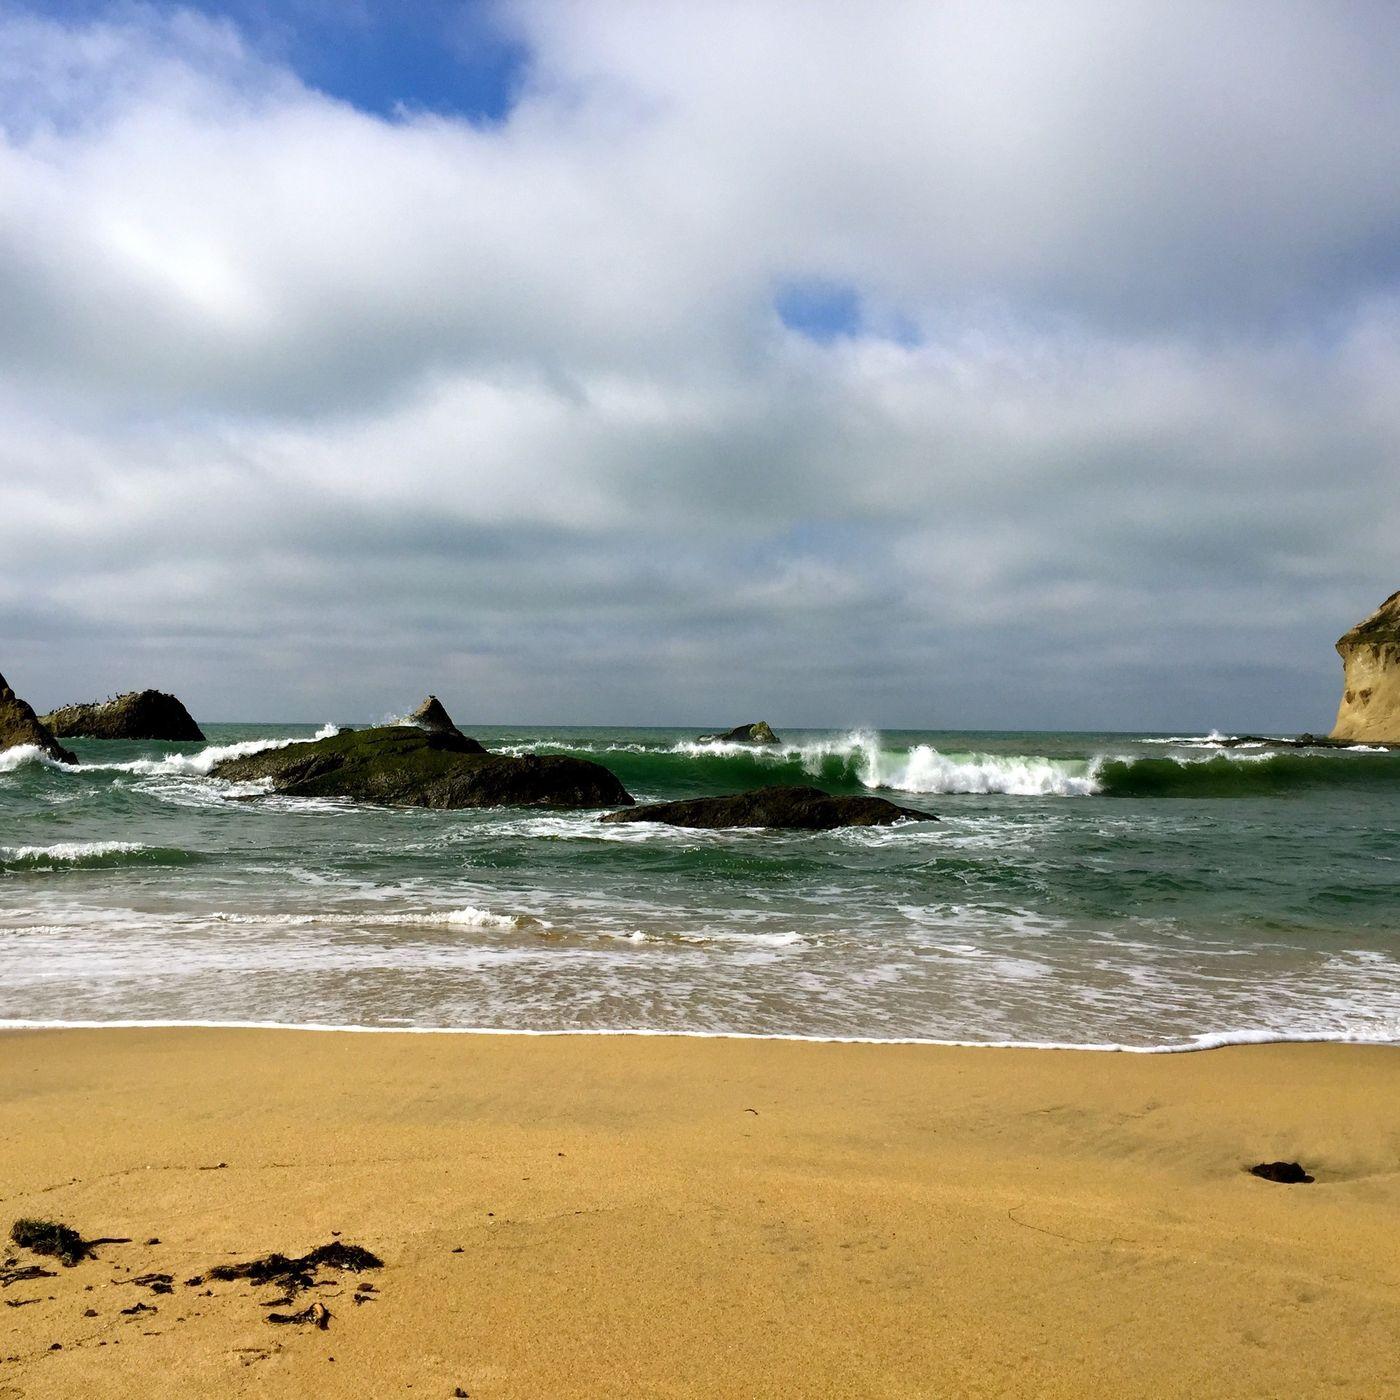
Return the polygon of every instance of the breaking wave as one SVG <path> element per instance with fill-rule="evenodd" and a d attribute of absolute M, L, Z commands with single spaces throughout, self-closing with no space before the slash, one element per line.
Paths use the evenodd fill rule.
<path fill-rule="evenodd" d="M 1204 758 L 1162 758 L 1106 759 L 1099 763 L 1097 773 L 1098 789 L 1106 795 L 1129 797 L 1250 797 L 1329 788 L 1395 787 L 1400 784 L 1400 758 L 1388 754 L 1360 753 L 1241 752 L 1237 750 Z"/>
<path fill-rule="evenodd" d="M 18 745 L 0 751 L 0 773 L 10 773 L 29 765 L 41 766 L 61 770 L 68 770 L 71 766 L 62 763 L 46 754 L 38 745 Z"/>
<path fill-rule="evenodd" d="M 159 777 L 208 777 L 216 765 L 225 760 L 331 737 L 340 732 L 335 724 L 327 723 L 312 736 L 251 740 L 222 745 L 211 745 L 192 753 L 171 752 L 155 757 L 116 762 L 89 761 L 74 765 L 64 763 L 51 757 L 36 745 L 20 745 L 0 751 L 0 774 L 9 774 L 28 767 L 47 768 L 61 773 L 78 775 L 116 772 Z"/>
<path fill-rule="evenodd" d="M 0 871 L 12 871 L 71 869 L 100 869 L 133 864 L 188 864 L 202 859 L 195 853 L 125 841 L 76 841 L 41 845 L 0 846 Z"/>
<path fill-rule="evenodd" d="M 1400 783 L 1400 756 L 1374 750 L 1280 751 L 1264 748 L 1221 749 L 1221 735 L 1179 740 L 1183 753 L 1143 756 L 1106 752 L 1079 757 L 956 751 L 921 742 L 908 747 L 889 747 L 875 731 L 856 731 L 842 736 L 764 747 L 735 743 L 682 741 L 667 745 L 638 743 L 584 744 L 556 741 L 509 747 L 506 752 L 551 749 L 586 755 L 608 766 L 632 792 L 702 793 L 733 790 L 761 783 L 815 783 L 834 791 L 884 790 L 915 795 L 1002 795 L 1028 797 L 1193 797 L 1267 795 L 1292 789 Z"/>
<path fill-rule="evenodd" d="M 213 745 L 191 754 L 169 753 L 156 758 L 139 759 L 114 763 L 89 763 L 81 765 L 81 771 L 119 771 L 151 776 L 167 775 L 201 777 L 210 775 L 214 767 L 223 761 L 273 749 L 279 749 L 330 737 L 340 732 L 338 726 L 328 723 L 310 737 L 250 740 L 226 745 Z"/>
<path fill-rule="evenodd" d="M 1097 791 L 1090 760 L 943 751 L 924 743 L 908 748 L 886 748 L 879 733 L 862 730 L 831 738 L 763 747 L 736 743 L 683 741 L 663 746 L 635 743 L 601 744 L 542 743 L 508 747 L 508 753 L 550 748 L 587 755 L 609 767 L 632 792 L 689 790 L 697 793 L 767 783 L 816 783 L 836 791 L 891 790 L 914 794 L 1004 794 L 1028 796 L 1085 796 Z"/>

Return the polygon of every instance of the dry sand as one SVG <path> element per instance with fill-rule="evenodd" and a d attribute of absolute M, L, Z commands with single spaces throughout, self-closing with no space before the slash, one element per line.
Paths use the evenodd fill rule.
<path fill-rule="evenodd" d="M 94 1235 L 133 1237 L 54 1277 L 3 1288 L 0 1309 L 0 1400 L 57 1396 L 503 1396 L 1400 1395 L 1400 1049 L 1316 1045 L 1251 1047 L 1169 1056 L 669 1039 L 425 1036 L 207 1030 L 17 1032 L 0 1037 L 0 1220 L 46 1214 Z M 185 1287 L 213 1263 L 318 1246 L 336 1233 L 383 1256 L 373 1302 L 353 1303 L 354 1276 L 318 1292 L 334 1314 L 328 1330 L 268 1324 L 262 1303 L 278 1294 L 241 1282 Z M 1248 1163 L 1300 1158 L 1317 1183 L 1283 1187 L 1250 1177 Z M 130 1281 L 148 1270 L 173 1274 L 173 1294 L 154 1294 Z M 139 1300 L 157 1311 L 122 1315 Z"/>

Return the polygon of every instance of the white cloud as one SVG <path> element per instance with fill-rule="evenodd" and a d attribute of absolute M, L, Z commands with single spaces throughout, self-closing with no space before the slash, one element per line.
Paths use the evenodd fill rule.
<path fill-rule="evenodd" d="M 137 8 L 104 25 L 71 26 L 0 15 L 0 601 L 16 679 L 44 703 L 129 684 L 178 684 L 205 715 L 378 714 L 435 685 L 495 718 L 698 719 L 732 708 L 799 722 L 1322 725 L 1333 685 L 1330 639 L 1394 585 L 1400 320 L 1396 301 L 1398 43 L 1379 13 L 1360 6 L 790 5 L 525 5 L 512 12 L 534 55 L 530 83 L 509 119 L 487 128 L 425 114 L 385 121 L 308 89 L 224 24 Z M 807 276 L 854 288 L 866 312 L 859 331 L 819 345 L 780 325 L 775 290 Z"/>

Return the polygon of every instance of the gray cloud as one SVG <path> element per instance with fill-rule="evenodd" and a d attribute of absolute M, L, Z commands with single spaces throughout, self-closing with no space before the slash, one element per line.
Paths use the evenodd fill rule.
<path fill-rule="evenodd" d="M 508 17 L 534 54 L 520 105 L 490 129 L 424 114 L 385 122 L 309 90 L 226 25 L 139 10 L 84 28 L 0 15 L 0 598 L 9 676 L 41 705 L 138 683 L 174 686 L 206 717 L 365 717 L 396 708 L 433 686 L 479 720 L 707 722 L 762 712 L 790 724 L 1322 727 L 1336 698 L 1332 638 L 1395 586 L 1400 350 L 1397 38 L 1379 10 L 1350 5 L 1216 6 L 788 6 L 754 6 L 519 5 Z M 774 293 L 806 276 L 853 288 L 865 312 L 857 331 L 817 344 L 782 325 Z"/>

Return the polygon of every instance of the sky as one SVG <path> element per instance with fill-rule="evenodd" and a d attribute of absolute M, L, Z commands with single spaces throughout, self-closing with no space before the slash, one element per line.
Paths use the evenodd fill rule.
<path fill-rule="evenodd" d="M 460 723 L 717 725 L 1191 731 L 1328 729 L 1340 691 L 1335 639 L 1400 585 L 1400 26 L 1389 3 L 1216 0 L 881 0 L 499 0 L 208 0 L 199 4 L 0 1 L 0 672 L 39 708 L 149 685 L 173 691 L 206 720 L 375 719 L 438 692 Z"/>

